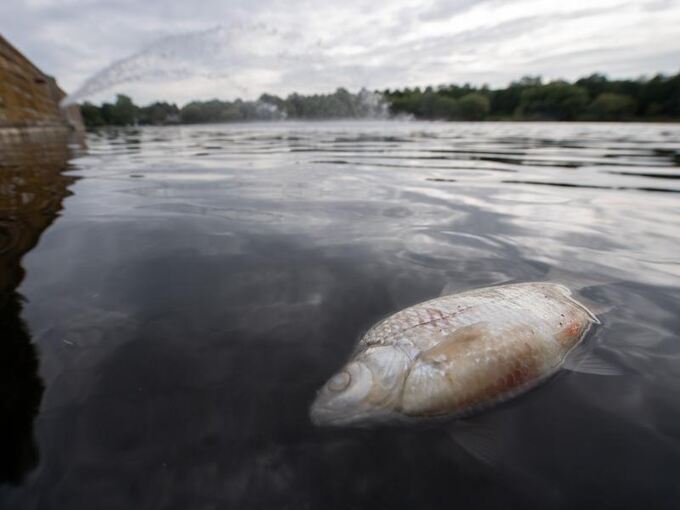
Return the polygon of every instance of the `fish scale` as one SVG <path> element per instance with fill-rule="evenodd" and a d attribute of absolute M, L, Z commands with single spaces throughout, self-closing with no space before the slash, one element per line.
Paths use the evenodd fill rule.
<path fill-rule="evenodd" d="M 548 293 L 548 298 L 536 304 L 536 293 L 519 284 L 506 289 L 488 288 L 486 295 L 474 291 L 450 296 L 446 296 L 425 302 L 396 313 L 377 324 L 367 332 L 361 340 L 359 345 L 369 345 L 376 344 L 389 345 L 417 333 L 419 337 L 423 331 L 429 333 L 440 332 L 444 334 L 466 325 L 491 319 L 508 324 L 523 322 L 537 322 L 536 327 L 542 327 L 541 318 L 555 316 L 555 304 Z"/>

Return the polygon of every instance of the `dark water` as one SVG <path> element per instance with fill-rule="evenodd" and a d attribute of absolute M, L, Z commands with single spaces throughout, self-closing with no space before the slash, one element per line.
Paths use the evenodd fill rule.
<path fill-rule="evenodd" d="M 680 498 L 680 126 L 616 124 L 440 124 L 395 122 L 227 125 L 109 131 L 89 136 L 89 151 L 66 162 L 64 151 L 36 159 L 36 147 L 3 153 L 0 171 L 0 257 L 3 287 L 1 359 L 2 435 L 0 502 L 1 508 L 71 509 L 360 508 L 678 508 Z M 345 361 L 361 332 L 388 313 L 438 295 L 445 285 L 460 290 L 493 283 L 553 279 L 558 270 L 592 283 L 582 291 L 589 300 L 611 308 L 591 341 L 592 350 L 624 371 L 623 377 L 604 377 L 566 372 L 512 403 L 478 418 L 480 429 L 492 430 L 495 452 L 490 464 L 472 457 L 452 439 L 450 424 L 358 430 L 318 430 L 308 422 L 307 409 L 316 389 Z"/>

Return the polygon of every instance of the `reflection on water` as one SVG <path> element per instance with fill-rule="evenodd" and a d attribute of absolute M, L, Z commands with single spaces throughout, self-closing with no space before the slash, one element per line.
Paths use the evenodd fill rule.
<path fill-rule="evenodd" d="M 33 437 L 33 421 L 38 410 L 43 390 L 42 382 L 38 375 L 38 364 L 37 355 L 26 327 L 20 317 L 21 309 L 20 296 L 14 293 L 5 297 L 5 304 L 0 310 L 0 329 L 2 333 L 2 341 L 0 345 L 0 405 L 2 424 L 0 428 L 0 444 L 3 453 L 0 462 L 0 482 L 19 483 L 27 472 L 37 464 L 38 454 Z"/>
<path fill-rule="evenodd" d="M 680 472 L 680 345 L 679 182 L 680 127 L 669 125 L 366 122 L 260 124 L 131 129 L 91 134 L 88 153 L 70 161 L 78 179 L 61 215 L 22 262 L 28 273 L 19 290 L 27 299 L 22 314 L 40 351 L 39 373 L 46 387 L 35 426 L 41 462 L 21 486 L 0 488 L 0 503 L 23 508 L 91 508 L 94 500 L 102 508 L 470 508 L 672 507 L 680 496 L 676 473 Z M 496 462 L 486 466 L 455 444 L 446 425 L 355 430 L 315 429 L 306 414 L 315 390 L 345 361 L 360 333 L 386 314 L 439 294 L 442 288 L 464 289 L 488 284 L 553 278 L 558 269 L 591 283 L 583 291 L 584 297 L 609 309 L 589 346 L 626 373 L 613 379 L 564 372 L 541 388 L 472 422 L 495 437 Z"/>
<path fill-rule="evenodd" d="M 2 335 L 0 342 L 0 440 L 0 482 L 19 483 L 27 472 L 36 464 L 38 456 L 33 438 L 33 420 L 38 410 L 43 390 L 42 382 L 38 375 L 38 359 L 28 331 L 21 317 L 22 298 L 15 290 L 24 275 L 20 262 L 22 256 L 35 246 L 41 234 L 53 221 L 61 209 L 63 199 L 68 195 L 67 188 L 75 179 L 62 174 L 69 158 L 68 139 L 55 135 L 35 139 L 28 137 L 24 140 L 0 145 L 0 331 Z"/>

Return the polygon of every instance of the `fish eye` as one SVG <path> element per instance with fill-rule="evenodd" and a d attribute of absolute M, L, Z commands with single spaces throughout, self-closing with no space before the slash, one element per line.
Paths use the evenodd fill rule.
<path fill-rule="evenodd" d="M 349 372 L 345 370 L 334 375 L 329 381 L 327 385 L 330 390 L 335 391 L 341 391 L 347 388 L 351 380 L 351 376 Z"/>

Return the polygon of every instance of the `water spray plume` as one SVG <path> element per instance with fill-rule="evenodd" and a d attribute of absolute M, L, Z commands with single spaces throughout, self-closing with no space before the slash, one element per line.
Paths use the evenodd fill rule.
<path fill-rule="evenodd" d="M 64 99 L 63 106 L 69 105 L 124 84 L 161 82 L 165 84 L 195 79 L 211 80 L 219 84 L 219 96 L 233 98 L 238 97 L 253 99 L 262 92 L 282 93 L 327 91 L 338 86 L 348 86 L 358 89 L 364 85 L 361 73 L 343 74 L 343 83 L 334 83 L 332 76 L 342 63 L 337 61 L 316 40 L 312 41 L 303 33 L 281 31 L 263 24 L 242 24 L 227 27 L 219 26 L 205 30 L 166 36 L 158 39 L 134 54 L 115 61 L 86 80 L 75 92 Z M 183 92 L 192 91 L 196 83 L 183 86 Z M 309 90 L 315 82 L 318 90 Z"/>
<path fill-rule="evenodd" d="M 195 77 L 215 77 L 216 73 L 210 69 L 219 53 L 223 53 L 228 42 L 227 31 L 222 27 L 216 27 L 208 30 L 167 36 L 157 40 L 141 50 L 129 56 L 113 62 L 90 77 L 73 93 L 62 100 L 62 106 L 67 106 L 98 93 L 108 90 L 118 85 L 144 81 L 173 80 Z M 228 61 L 224 61 L 223 65 L 228 68 Z M 236 89 L 243 88 L 237 85 Z"/>

